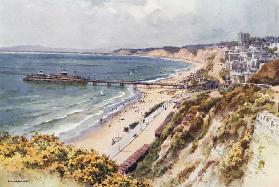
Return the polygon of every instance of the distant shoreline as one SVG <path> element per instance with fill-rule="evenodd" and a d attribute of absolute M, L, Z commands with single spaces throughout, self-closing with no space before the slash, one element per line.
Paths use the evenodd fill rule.
<path fill-rule="evenodd" d="M 42 51 L 9 51 L 11 52 L 7 51 L 0 51 L 0 54 L 71 54 L 86 55 L 97 55 L 95 56 L 103 55 L 107 55 L 104 53 L 91 53 L 75 52 L 54 52 L 50 51 L 46 52 Z"/>
<path fill-rule="evenodd" d="M 172 61 L 187 63 L 192 64 L 199 65 L 203 63 L 201 62 L 188 59 L 181 59 L 177 58 L 165 57 L 154 56 L 142 55 L 121 55 L 115 54 L 111 54 L 109 55 L 105 55 L 108 56 L 118 56 L 122 57 L 120 56 L 126 57 L 124 56 L 130 57 L 128 56 L 135 57 L 141 57 L 145 58 L 158 59 Z"/>
<path fill-rule="evenodd" d="M 56 52 L 48 51 L 50 52 L 38 51 L 0 51 L 0 54 L 59 54 L 63 55 L 64 54 L 68 54 L 86 56 L 106 56 L 115 57 L 113 56 L 120 57 L 138 57 L 154 59 L 159 59 L 163 60 L 180 62 L 198 65 L 196 64 L 201 64 L 202 62 L 192 60 L 188 59 L 181 59 L 177 58 L 153 56 L 141 55 L 121 55 L 110 53 L 92 53 L 74 52 Z"/>

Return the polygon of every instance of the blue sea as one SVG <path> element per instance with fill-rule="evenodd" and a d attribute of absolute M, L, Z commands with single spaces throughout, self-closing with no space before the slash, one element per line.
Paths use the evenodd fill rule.
<path fill-rule="evenodd" d="M 52 84 L 43 84 L 23 82 L 22 79 L 29 73 L 36 73 L 40 70 L 46 73 L 58 73 L 64 69 L 70 73 L 92 78 L 101 79 L 107 79 L 109 74 L 111 80 L 139 80 L 143 81 L 161 79 L 169 76 L 179 70 L 187 69 L 191 66 L 183 62 L 141 57 L 88 55 L 72 54 L 51 54 L 11 53 L 9 54 L 0 54 L 0 131 L 7 131 L 13 134 L 29 136 L 34 132 L 47 133 L 53 133 L 61 137 L 61 139 L 66 140 L 77 137 L 84 132 L 98 124 L 99 119 L 109 115 L 112 111 L 112 109 L 137 97 L 137 93 L 130 87 L 121 88 L 117 85 L 110 88 L 103 86 L 98 86 L 94 87 L 89 84 L 85 86 L 76 86 Z M 101 90 L 106 96 L 101 96 Z"/>

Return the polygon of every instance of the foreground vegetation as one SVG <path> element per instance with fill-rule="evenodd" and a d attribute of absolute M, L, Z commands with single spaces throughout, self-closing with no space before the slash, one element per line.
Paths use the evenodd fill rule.
<path fill-rule="evenodd" d="M 225 117 L 224 123 L 218 131 L 216 136 L 213 139 L 215 147 L 218 144 L 226 143 L 231 147 L 220 162 L 221 164 L 221 171 L 224 178 L 225 183 L 228 184 L 230 183 L 235 179 L 243 178 L 245 166 L 249 160 L 252 155 L 252 153 L 250 149 L 250 145 L 252 138 L 254 130 L 254 121 L 258 113 L 263 110 L 270 110 L 271 112 L 274 103 L 271 97 L 271 94 L 269 90 L 263 90 L 259 88 L 252 86 L 248 86 L 246 87 L 239 87 L 229 93 L 225 95 L 219 104 L 216 108 L 219 113 L 226 111 L 229 112 Z"/>
<path fill-rule="evenodd" d="M 21 136 L 12 136 L 7 133 L 1 133 L 0 138 L 0 164 L 6 171 L 13 172 L 29 172 L 32 170 L 57 175 L 60 177 L 77 182 L 81 184 L 89 184 L 95 186 L 151 186 L 145 181 L 138 181 L 129 177 L 124 176 L 118 173 L 118 166 L 106 156 L 100 155 L 95 150 L 86 150 L 76 149 L 61 142 L 58 138 L 53 135 L 42 135 L 36 134 L 29 140 Z"/>

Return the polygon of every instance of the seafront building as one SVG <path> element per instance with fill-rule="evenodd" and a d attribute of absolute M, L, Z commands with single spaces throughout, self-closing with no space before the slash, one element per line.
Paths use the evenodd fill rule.
<path fill-rule="evenodd" d="M 251 38 L 249 33 L 238 33 L 238 45 L 233 46 L 224 48 L 224 56 L 225 60 L 226 68 L 229 73 L 228 80 L 232 83 L 243 83 L 247 82 L 248 78 L 258 70 L 265 63 L 273 60 L 279 57 L 279 37 Z"/>

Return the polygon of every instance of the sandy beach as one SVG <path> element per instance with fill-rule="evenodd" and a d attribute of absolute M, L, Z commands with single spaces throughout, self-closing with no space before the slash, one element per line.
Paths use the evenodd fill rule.
<path fill-rule="evenodd" d="M 142 97 L 136 102 L 126 106 L 120 113 L 116 114 L 109 120 L 103 123 L 101 128 L 95 129 L 69 143 L 76 147 L 81 148 L 91 149 L 92 148 L 99 152 L 104 153 L 112 146 L 112 139 L 115 137 L 123 137 L 128 132 L 124 132 L 124 127 L 128 127 L 130 124 L 144 120 L 144 113 L 149 111 L 153 107 L 158 104 L 162 102 L 167 102 L 175 98 L 179 95 L 187 94 L 187 90 L 178 90 L 163 88 L 150 88 L 142 86 L 136 89 L 142 93 Z M 162 123 L 166 117 L 170 112 L 175 110 L 174 107 L 174 103 L 167 105 L 166 109 L 153 119 L 143 131 L 127 146 L 118 154 L 113 158 L 117 163 L 121 163 L 125 160 L 144 144 L 150 144 L 155 138 L 155 131 Z M 188 70 L 185 70 L 178 72 L 173 76 L 167 79 L 161 80 L 164 82 L 178 82 L 182 80 L 202 67 L 202 63 L 198 64 L 197 63 L 193 63 L 195 66 Z"/>

